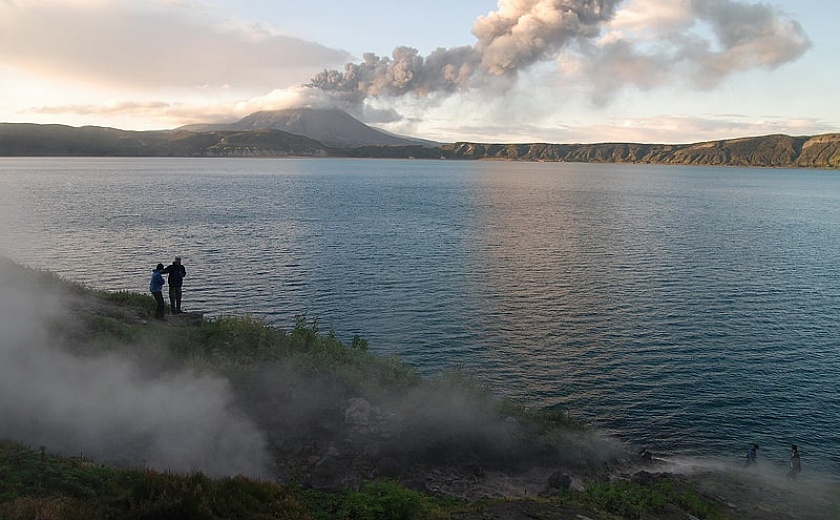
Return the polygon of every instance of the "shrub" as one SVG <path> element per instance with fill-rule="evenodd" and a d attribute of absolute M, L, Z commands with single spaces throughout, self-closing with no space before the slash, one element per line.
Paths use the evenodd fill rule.
<path fill-rule="evenodd" d="M 99 293 L 105 301 L 116 303 L 114 304 L 125 306 L 139 310 L 149 314 L 153 314 L 156 306 L 156 302 L 150 294 L 124 291 L 112 292 L 103 291 Z"/>
<path fill-rule="evenodd" d="M 641 519 L 650 513 L 661 512 L 669 501 L 660 491 L 624 480 L 613 483 L 605 482 L 590 482 L 581 494 L 581 498 L 587 506 L 607 511 L 626 519 Z"/>
<path fill-rule="evenodd" d="M 392 481 L 384 481 L 366 484 L 359 492 L 347 492 L 342 503 L 338 508 L 335 518 L 350 520 L 413 520 L 426 518 L 431 509 L 425 498 L 421 493 L 409 490 Z"/>

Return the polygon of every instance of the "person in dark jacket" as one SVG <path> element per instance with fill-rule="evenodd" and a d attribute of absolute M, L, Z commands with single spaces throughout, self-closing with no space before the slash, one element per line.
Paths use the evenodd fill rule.
<path fill-rule="evenodd" d="M 164 269 L 161 273 L 168 274 L 169 295 L 171 310 L 172 314 L 181 314 L 182 290 L 183 280 L 186 275 L 186 270 L 181 261 L 181 257 L 176 256 L 172 264 Z"/>
<path fill-rule="evenodd" d="M 158 264 L 152 272 L 149 288 L 157 303 L 154 317 L 157 319 L 164 319 L 164 313 L 165 305 L 162 293 L 162 289 L 166 282 L 165 281 L 162 275 L 164 268 L 163 264 Z"/>
<path fill-rule="evenodd" d="M 801 460 L 797 445 L 792 443 L 791 447 L 790 468 L 788 474 L 788 479 L 795 480 L 801 471 Z"/>
<path fill-rule="evenodd" d="M 757 458 L 757 452 L 759 449 L 759 445 L 755 442 L 748 451 L 746 455 L 746 465 L 755 465 Z"/>

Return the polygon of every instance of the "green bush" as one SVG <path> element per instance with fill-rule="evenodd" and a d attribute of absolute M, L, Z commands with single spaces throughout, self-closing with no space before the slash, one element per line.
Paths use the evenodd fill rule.
<path fill-rule="evenodd" d="M 432 509 L 425 496 L 420 493 L 408 490 L 392 480 L 366 484 L 359 492 L 347 492 L 344 497 L 336 512 L 335 518 L 342 520 L 418 520 L 428 517 Z"/>
<path fill-rule="evenodd" d="M 585 505 L 612 513 L 629 520 L 640 519 L 649 514 L 663 511 L 668 501 L 665 495 L 655 489 L 623 480 L 616 482 L 590 482 L 579 497 Z"/>
<path fill-rule="evenodd" d="M 120 305 L 140 310 L 149 314 L 153 314 L 156 306 L 156 302 L 150 294 L 125 291 L 112 292 L 102 291 L 97 293 L 105 300 Z"/>
<path fill-rule="evenodd" d="M 242 316 L 222 316 L 205 322 L 195 330 L 185 350 L 193 351 L 200 350 L 213 356 L 237 359 L 251 363 L 260 363 L 280 358 L 288 352 L 290 342 L 288 336 L 283 332 L 266 324 L 263 320 L 246 314 Z"/>
<path fill-rule="evenodd" d="M 372 520 L 421 520 L 439 518 L 440 502 L 423 494 L 406 489 L 392 481 L 369 483 L 360 490 L 331 493 L 302 488 L 294 484 L 284 485 L 241 477 L 213 479 L 199 473 L 183 475 L 145 470 L 120 470 L 98 465 L 84 459 L 49 455 L 43 450 L 33 450 L 8 441 L 0 441 L 0 517 L 4 520 L 101 520 L 118 518 L 122 520 L 293 520 L 321 519 Z"/>

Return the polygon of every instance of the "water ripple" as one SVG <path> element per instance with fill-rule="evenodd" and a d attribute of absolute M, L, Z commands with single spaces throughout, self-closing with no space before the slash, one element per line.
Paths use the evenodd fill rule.
<path fill-rule="evenodd" d="M 379 353 L 396 354 L 428 375 L 460 366 L 488 381 L 497 391 L 539 406 L 558 406 L 625 439 L 674 453 L 742 456 L 745 446 L 760 441 L 768 458 L 785 456 L 787 442 L 804 445 L 803 456 L 823 454 L 811 463 L 840 474 L 840 382 L 840 344 L 836 330 L 840 299 L 836 268 L 840 263 L 840 180 L 834 172 L 732 169 L 404 161 L 50 160 L 0 160 L 3 253 L 27 264 L 50 269 L 99 289 L 144 291 L 152 265 L 180 253 L 189 269 L 184 304 L 212 315 L 248 312 L 287 328 L 304 312 L 346 340 L 358 333 Z"/>

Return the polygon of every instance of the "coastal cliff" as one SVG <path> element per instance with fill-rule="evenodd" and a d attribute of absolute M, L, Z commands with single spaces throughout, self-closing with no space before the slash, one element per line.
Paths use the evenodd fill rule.
<path fill-rule="evenodd" d="M 459 143 L 440 146 L 446 157 L 462 159 L 483 159 L 558 162 L 658 164 L 718 166 L 802 168 L 840 168 L 840 134 L 827 134 L 813 137 L 794 137 L 783 135 L 775 135 L 678 145 L 621 143 L 583 144 L 493 144 Z"/>

